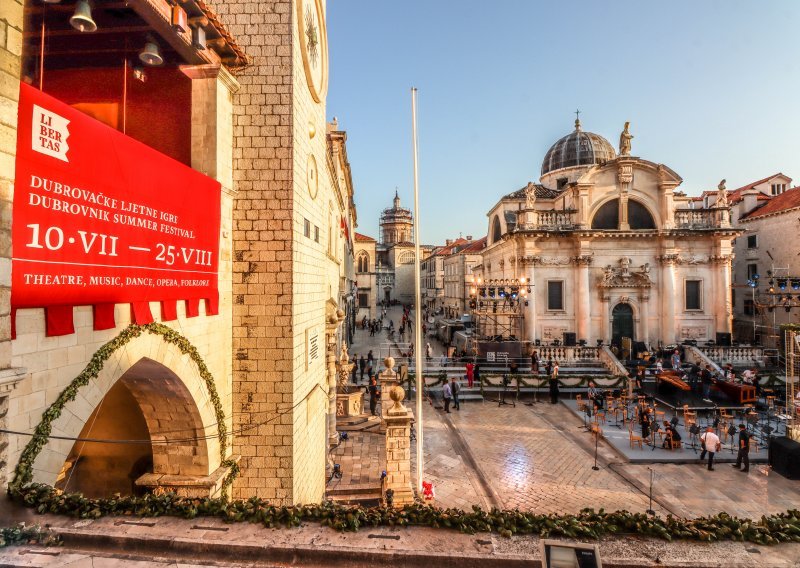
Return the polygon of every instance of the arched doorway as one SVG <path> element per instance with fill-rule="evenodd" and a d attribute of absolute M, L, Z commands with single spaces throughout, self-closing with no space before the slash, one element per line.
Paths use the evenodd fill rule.
<path fill-rule="evenodd" d="M 619 345 L 623 337 L 627 337 L 633 340 L 635 331 L 633 309 L 629 303 L 619 303 L 612 309 L 612 344 Z"/>
<path fill-rule="evenodd" d="M 165 366 L 144 356 L 126 371 L 108 391 L 86 421 L 78 437 L 84 440 L 102 440 L 127 441 L 123 443 L 76 441 L 73 446 L 56 481 L 55 487 L 70 492 L 80 492 L 89 497 L 105 497 L 118 493 L 125 495 L 140 493 L 135 484 L 136 480 L 147 473 L 201 478 L 209 474 L 209 457 L 205 431 L 200 413 L 189 390 L 175 373 Z"/>

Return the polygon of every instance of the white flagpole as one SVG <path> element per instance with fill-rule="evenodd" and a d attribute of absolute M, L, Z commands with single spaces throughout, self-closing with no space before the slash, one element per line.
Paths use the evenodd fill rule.
<path fill-rule="evenodd" d="M 413 160 L 414 190 L 414 219 L 415 271 L 415 352 L 416 388 L 417 392 L 416 401 L 416 421 L 417 491 L 422 492 L 423 474 L 424 470 L 423 463 L 423 421 L 422 417 L 423 401 L 422 402 L 424 384 L 422 356 L 423 350 L 422 324 L 423 312 L 421 302 L 420 241 L 419 231 L 420 219 L 418 179 L 417 126 L 416 113 L 417 88 L 411 87 L 412 115 Z"/>

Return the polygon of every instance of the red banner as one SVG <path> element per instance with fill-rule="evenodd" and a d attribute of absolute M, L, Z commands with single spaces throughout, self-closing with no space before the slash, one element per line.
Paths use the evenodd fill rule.
<path fill-rule="evenodd" d="M 23 83 L 20 94 L 13 224 L 12 307 L 17 308 L 158 301 L 205 298 L 215 305 L 217 298 L 220 215 L 220 183 L 140 143 Z"/>

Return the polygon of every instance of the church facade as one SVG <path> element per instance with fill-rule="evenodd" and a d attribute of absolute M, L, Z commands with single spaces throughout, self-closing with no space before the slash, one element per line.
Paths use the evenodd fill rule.
<path fill-rule="evenodd" d="M 678 189 L 683 179 L 667 166 L 631 155 L 631 137 L 627 122 L 621 135 L 619 152 L 603 137 L 583 130 L 577 119 L 574 131 L 557 141 L 545 155 L 539 180 L 501 198 L 488 213 L 488 236 L 482 264 L 475 272 L 490 285 L 523 278 L 529 291 L 509 325 L 501 326 L 517 338 L 532 342 L 575 341 L 589 344 L 618 342 L 624 337 L 654 345 L 689 341 L 728 340 L 732 324 L 731 288 L 732 242 L 740 232 L 731 226 L 729 205 L 725 201 L 703 208 Z M 481 335 L 493 334 L 493 330 L 480 330 Z M 501 301 L 498 296 L 480 301 Z"/>

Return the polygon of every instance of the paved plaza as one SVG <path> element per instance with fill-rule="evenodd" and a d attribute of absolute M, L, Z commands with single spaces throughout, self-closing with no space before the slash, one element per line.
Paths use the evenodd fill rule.
<path fill-rule="evenodd" d="M 650 477 L 653 471 L 653 509 L 659 513 L 692 517 L 715 514 L 722 511 L 738 516 L 755 518 L 797 507 L 800 502 L 800 483 L 786 479 L 755 463 L 748 474 L 740 473 L 725 463 L 719 463 L 714 472 L 708 471 L 693 454 L 682 453 L 685 463 L 631 463 L 602 439 L 597 446 L 598 470 L 594 470 L 594 437 L 583 428 L 584 422 L 568 408 L 569 400 L 557 405 L 517 401 L 516 406 L 500 405 L 488 398 L 483 402 L 462 402 L 460 410 L 445 414 L 437 396 L 425 400 L 423 415 L 425 466 L 424 479 L 434 483 L 436 505 L 469 509 L 474 503 L 483 507 L 530 510 L 543 513 L 572 513 L 584 508 L 645 512 L 649 507 Z M 354 483 L 375 479 L 383 468 L 383 437 L 372 434 L 351 435 L 350 439 L 333 454 L 343 463 L 344 482 L 350 477 Z M 379 346 L 387 343 L 385 332 L 373 337 L 358 329 L 353 352 L 366 352 L 371 348 L 377 356 Z M 425 338 L 432 343 L 435 358 L 444 350 L 433 338 Z M 391 308 L 387 317 L 399 320 L 400 308 Z M 415 447 L 412 443 L 412 471 L 416 471 Z M 366 445 L 360 450 L 355 448 L 360 439 Z"/>

